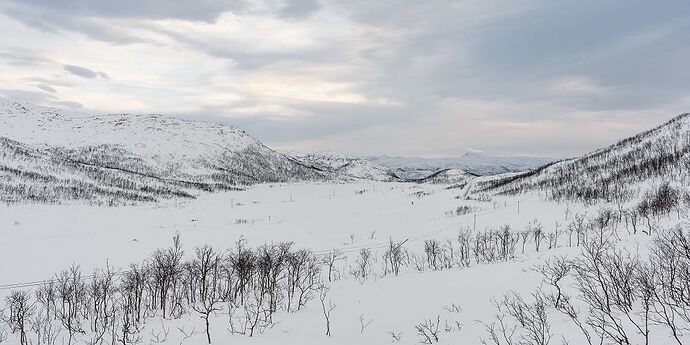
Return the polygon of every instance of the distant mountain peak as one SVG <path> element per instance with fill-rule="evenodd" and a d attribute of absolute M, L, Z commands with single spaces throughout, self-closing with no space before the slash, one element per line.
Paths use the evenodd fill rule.
<path fill-rule="evenodd" d="M 469 151 L 465 153 L 460 157 L 485 157 L 487 156 L 482 153 L 474 151 Z"/>

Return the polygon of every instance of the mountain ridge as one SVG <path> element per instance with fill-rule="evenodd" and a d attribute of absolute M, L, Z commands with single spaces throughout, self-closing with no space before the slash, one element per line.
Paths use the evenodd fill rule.
<path fill-rule="evenodd" d="M 367 179 L 386 182 L 401 181 L 401 179 L 390 169 L 360 157 L 347 155 L 335 152 L 327 151 L 308 153 L 303 153 L 292 151 L 285 151 L 286 155 L 306 165 L 314 167 L 320 170 L 327 171 L 346 177 L 358 179 Z"/>
<path fill-rule="evenodd" d="M 441 170 L 448 169 L 460 169 L 472 174 L 480 176 L 514 172 L 518 172 L 535 169 L 543 165 L 558 160 L 551 158 L 529 157 L 511 157 L 489 156 L 474 152 L 468 152 L 458 157 L 432 158 L 402 157 L 384 155 L 367 157 L 368 160 L 392 169 L 396 174 L 409 179 L 418 179 L 426 177 Z"/>

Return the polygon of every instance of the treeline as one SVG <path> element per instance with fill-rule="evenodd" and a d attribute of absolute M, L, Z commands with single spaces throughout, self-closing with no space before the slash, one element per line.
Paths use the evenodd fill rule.
<path fill-rule="evenodd" d="M 592 204 L 602 200 L 611 202 L 631 200 L 636 197 L 639 189 L 635 184 L 650 181 L 670 180 L 681 185 L 687 185 L 690 168 L 690 115 L 683 114 L 656 128 L 633 137 L 623 140 L 616 144 L 575 159 L 561 161 L 526 173 L 510 177 L 484 181 L 479 184 L 478 190 L 510 195 L 533 191 L 543 191 L 553 200 L 577 200 Z"/>

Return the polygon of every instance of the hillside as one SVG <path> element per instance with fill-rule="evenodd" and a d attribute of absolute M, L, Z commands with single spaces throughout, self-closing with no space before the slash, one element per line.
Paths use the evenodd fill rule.
<path fill-rule="evenodd" d="M 554 161 L 554 159 L 548 158 L 520 157 L 505 157 L 489 156 L 473 152 L 469 152 L 459 157 L 443 158 L 419 158 L 382 156 L 368 157 L 369 160 L 392 169 L 395 173 L 404 178 L 413 179 L 423 178 L 445 169 L 460 169 L 472 174 L 482 176 L 514 172 L 523 172 L 528 170 L 532 170 Z"/>
<path fill-rule="evenodd" d="M 0 201 L 11 203 L 26 201 L 30 202 L 53 203 L 68 200 L 81 200 L 101 204 L 112 204 L 127 201 L 154 201 L 160 198 L 182 197 L 189 198 L 193 197 L 189 190 L 211 190 L 213 186 L 176 180 L 167 180 L 155 176 L 136 173 L 84 163 L 69 159 L 69 155 L 59 149 L 40 149 L 5 138 L 0 137 Z"/>
<path fill-rule="evenodd" d="M 362 179 L 389 182 L 399 180 L 398 176 L 390 169 L 362 158 L 340 154 L 332 152 L 326 152 L 310 153 L 306 154 L 294 152 L 286 152 L 285 154 L 307 166 L 310 166 L 323 171 L 331 172 L 342 177 Z"/>
<path fill-rule="evenodd" d="M 690 165 L 690 114 L 682 114 L 657 127 L 580 157 L 561 161 L 530 172 L 487 182 L 482 186 L 482 190 L 502 194 L 513 194 L 530 191 L 545 191 L 552 199 L 575 199 L 591 202 L 596 200 L 617 201 L 625 201 L 645 190 L 648 186 L 665 182 L 672 182 L 679 185 L 687 185 Z"/>
<path fill-rule="evenodd" d="M 419 182 L 427 183 L 440 184 L 462 184 L 467 182 L 473 179 L 478 176 L 469 173 L 465 171 L 458 169 L 444 169 L 433 174 L 429 176 L 419 180 Z"/>
<path fill-rule="evenodd" d="M 107 170 L 130 182 L 121 186 L 124 190 L 135 191 L 146 187 L 152 179 L 171 186 L 208 190 L 219 190 L 263 182 L 281 182 L 328 179 L 328 175 L 298 162 L 272 150 L 237 128 L 229 125 L 200 122 L 186 121 L 160 115 L 136 115 L 124 114 L 90 115 L 19 103 L 0 98 L 0 138 L 4 139 L 2 167 L 5 172 L 3 186 L 27 183 L 27 177 L 33 173 L 76 174 L 75 181 L 83 178 L 90 179 L 83 167 L 95 170 Z M 32 164 L 19 164 L 18 168 L 24 169 L 23 179 L 17 179 L 17 173 L 11 174 L 7 173 L 18 158 Z M 54 190 L 55 186 L 48 186 L 39 180 L 38 186 Z M 136 197 L 122 196 L 128 200 L 140 200 Z M 79 191 L 81 183 L 72 187 Z M 104 181 L 98 178 L 94 184 Z"/>

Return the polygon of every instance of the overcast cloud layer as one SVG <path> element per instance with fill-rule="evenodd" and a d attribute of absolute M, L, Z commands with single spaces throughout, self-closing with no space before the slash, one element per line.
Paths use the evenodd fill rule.
<path fill-rule="evenodd" d="M 17 100 L 84 111 L 158 113 L 234 124 L 275 148 L 308 151 L 332 150 L 361 155 L 450 156 L 478 150 L 490 154 L 564 157 L 579 154 L 650 127 L 690 109 L 690 1 L 611 0 L 607 1 L 500 0 L 488 1 L 351 0 L 347 1 L 313 0 L 239 1 L 91 0 L 0 0 L 0 95 Z"/>

